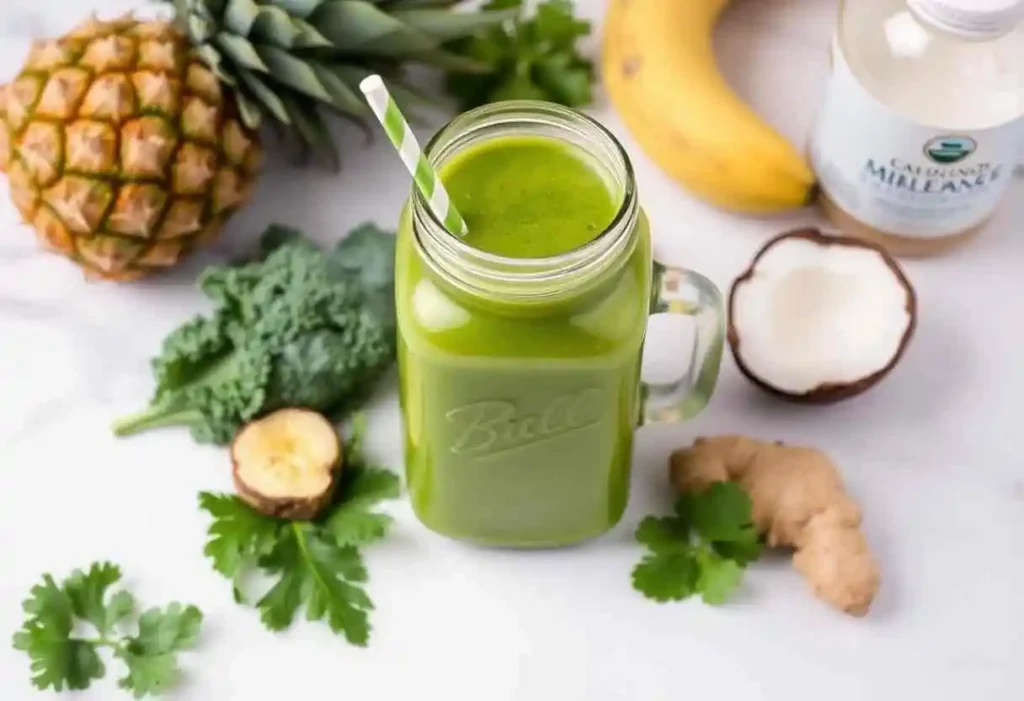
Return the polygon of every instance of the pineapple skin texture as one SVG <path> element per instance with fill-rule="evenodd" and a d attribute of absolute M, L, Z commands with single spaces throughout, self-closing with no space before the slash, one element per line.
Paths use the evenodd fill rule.
<path fill-rule="evenodd" d="M 241 122 L 236 102 L 194 52 L 183 34 L 170 23 L 123 18 L 107 22 L 90 18 L 62 38 L 35 43 L 20 73 L 9 85 L 0 87 L 0 169 L 7 171 L 13 203 L 45 247 L 65 255 L 79 265 L 89 279 L 134 280 L 172 266 L 197 247 L 214 238 L 230 216 L 249 199 L 261 166 L 262 152 L 258 135 Z"/>

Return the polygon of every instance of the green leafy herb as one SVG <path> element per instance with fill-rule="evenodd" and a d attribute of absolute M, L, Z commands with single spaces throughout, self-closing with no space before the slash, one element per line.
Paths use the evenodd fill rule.
<path fill-rule="evenodd" d="M 195 647 L 203 616 L 196 607 L 173 603 L 163 608 L 149 608 L 138 617 L 136 635 L 128 635 L 121 632 L 133 616 L 135 605 L 134 597 L 126 590 L 110 591 L 121 578 L 119 567 L 109 563 L 93 563 L 86 573 L 77 569 L 59 585 L 49 573 L 44 575 L 41 582 L 33 587 L 23 606 L 26 616 L 22 629 L 14 635 L 13 644 L 16 649 L 26 652 L 31 659 L 32 683 L 40 690 L 84 690 L 107 673 L 99 652 L 106 647 L 126 666 L 126 673 L 117 683 L 137 699 L 166 692 L 180 677 L 176 653 Z M 93 635 L 77 635 L 81 623 L 92 629 Z"/>
<path fill-rule="evenodd" d="M 199 506 L 212 516 L 205 552 L 218 572 L 232 580 L 236 602 L 247 603 L 247 598 L 242 591 L 244 580 L 256 571 L 269 576 L 274 583 L 255 603 L 264 624 L 270 631 L 289 628 L 300 609 L 304 607 L 307 620 L 325 622 L 333 632 L 341 634 L 352 644 L 366 646 L 370 634 L 369 613 L 374 607 L 365 589 L 368 577 L 360 549 L 385 537 L 392 522 L 392 517 L 374 510 L 381 501 L 398 497 L 399 478 L 389 470 L 371 465 L 360 447 L 366 424 L 360 414 L 353 421 L 352 436 L 345 444 L 342 475 L 334 502 L 323 515 L 312 521 L 289 521 L 261 515 L 232 494 L 200 493 Z"/>
<path fill-rule="evenodd" d="M 591 102 L 594 70 L 591 62 L 579 54 L 577 40 L 591 33 L 591 23 L 575 18 L 571 0 L 548 0 L 538 5 L 532 18 L 525 18 L 525 12 L 498 25 L 485 28 L 475 35 L 454 41 L 451 50 L 490 67 L 489 72 L 469 73 L 450 73 L 447 78 L 447 87 L 463 110 L 498 101 L 516 99 L 535 99 L 555 102 L 571 107 L 585 106 Z M 482 10 L 493 11 L 523 7 L 523 0 L 490 0 Z"/>
<path fill-rule="evenodd" d="M 744 568 L 760 556 L 762 545 L 752 520 L 750 498 L 740 487 L 730 482 L 717 482 L 702 492 L 685 494 L 679 498 L 675 506 L 675 515 L 670 517 L 647 517 L 639 525 L 634 537 L 648 550 L 632 573 L 633 587 L 647 597 L 660 602 L 677 601 L 699 593 L 707 604 L 723 604 L 740 585 Z"/>
<path fill-rule="evenodd" d="M 300 406 L 337 416 L 363 403 L 377 381 L 394 362 L 396 352 L 394 294 L 394 235 L 364 223 L 328 252 L 322 250 L 296 230 L 272 225 L 262 237 L 262 259 L 238 266 L 211 266 L 200 276 L 200 289 L 218 305 L 212 315 L 196 317 L 170 334 L 153 364 L 157 387 L 149 408 L 116 422 L 114 432 L 122 436 L 164 426 L 187 426 L 197 442 L 227 444 L 244 423 L 283 407 Z"/>

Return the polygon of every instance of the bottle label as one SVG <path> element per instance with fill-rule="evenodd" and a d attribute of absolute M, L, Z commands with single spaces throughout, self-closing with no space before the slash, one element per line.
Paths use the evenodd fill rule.
<path fill-rule="evenodd" d="M 811 142 L 811 160 L 823 191 L 836 205 L 861 222 L 886 233 L 923 238 L 950 236 L 982 224 L 992 213 L 1012 182 L 1016 162 L 1024 142 L 1024 117 L 991 129 L 959 131 L 938 129 L 917 124 L 884 105 L 861 85 L 849 66 L 837 41 L 832 44 L 833 72 Z"/>

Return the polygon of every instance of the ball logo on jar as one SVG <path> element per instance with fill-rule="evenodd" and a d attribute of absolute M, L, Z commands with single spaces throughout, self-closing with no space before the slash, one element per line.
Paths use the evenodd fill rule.
<path fill-rule="evenodd" d="M 515 402 L 505 400 L 483 401 L 465 405 L 448 411 L 445 416 L 446 420 L 454 429 L 450 450 L 453 454 L 478 456 L 491 455 L 540 443 L 599 424 L 601 394 L 597 389 L 589 388 L 578 392 L 558 395 L 552 398 L 541 411 L 522 415 Z"/>

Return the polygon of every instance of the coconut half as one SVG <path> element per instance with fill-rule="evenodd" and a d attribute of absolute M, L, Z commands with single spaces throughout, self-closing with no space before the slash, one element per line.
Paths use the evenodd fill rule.
<path fill-rule="evenodd" d="M 917 318 L 916 293 L 898 262 L 880 246 L 851 237 L 826 235 L 813 228 L 781 234 L 768 242 L 755 256 L 749 268 L 733 283 L 729 298 L 728 340 L 739 369 L 755 385 L 775 395 L 807 403 L 832 403 L 864 393 L 884 378 L 901 359 L 913 335 Z"/>

